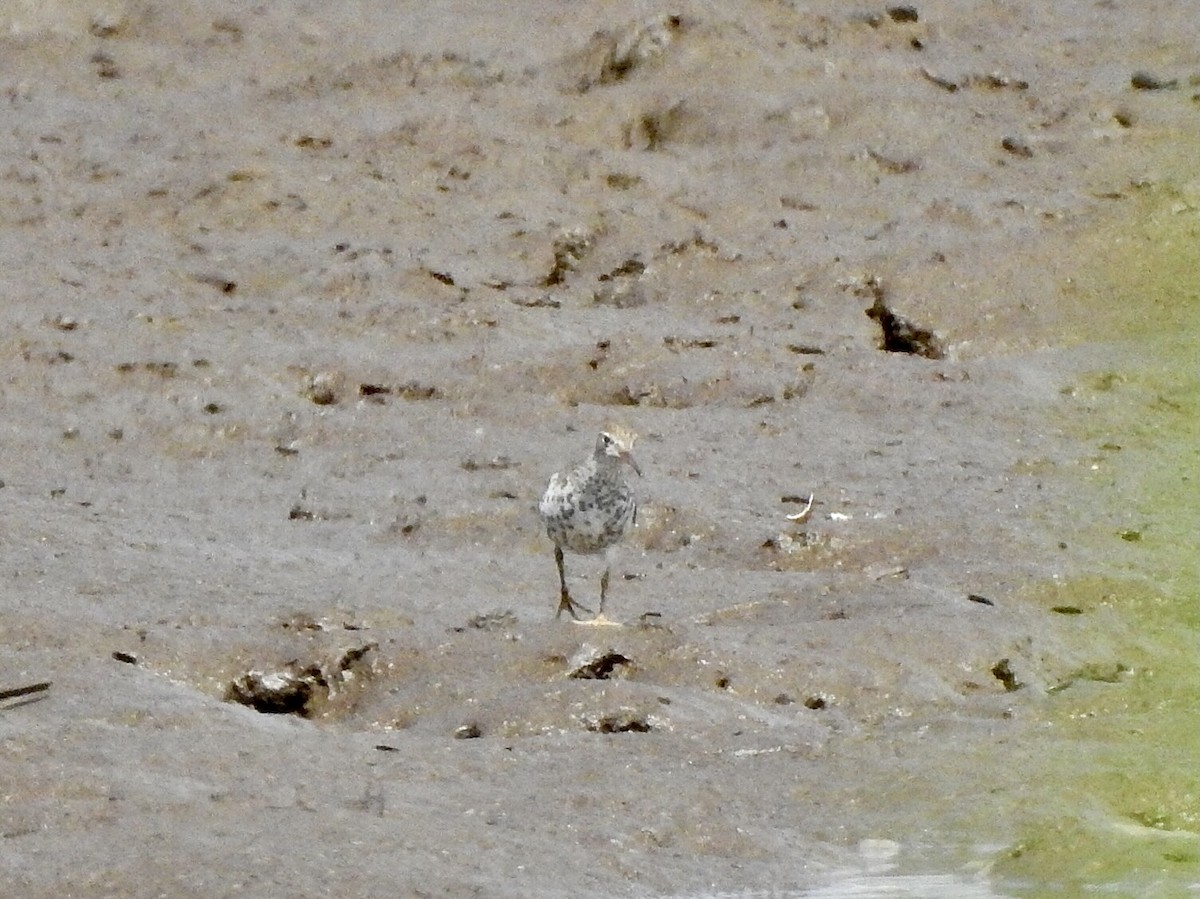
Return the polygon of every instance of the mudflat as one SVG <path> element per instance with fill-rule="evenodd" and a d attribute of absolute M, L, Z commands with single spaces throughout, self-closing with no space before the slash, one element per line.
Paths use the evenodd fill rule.
<path fill-rule="evenodd" d="M 1200 49 L 1189 3 L 656 4 L 246 4 L 215 2 L 10 5 L 0 16 L 0 326 L 0 691 L 0 865 L 5 894 L 39 896 L 418 896 L 1015 895 L 1044 888 L 1143 887 L 1171 896 L 1194 884 L 1198 847 L 1195 686 L 1196 382 Z M 535 506 L 551 472 L 586 452 L 607 422 L 638 432 L 638 520 L 615 562 L 603 629 L 555 620 L 557 573 Z M 592 605 L 602 562 L 577 558 L 569 569 L 575 599 Z"/>

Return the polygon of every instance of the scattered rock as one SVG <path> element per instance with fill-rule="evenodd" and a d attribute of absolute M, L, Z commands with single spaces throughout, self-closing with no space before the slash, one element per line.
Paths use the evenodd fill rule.
<path fill-rule="evenodd" d="M 1032 149 L 1028 143 L 1020 138 L 1010 136 L 1002 139 L 1001 146 L 1004 150 L 1016 156 L 1023 158 L 1031 158 L 1034 154 Z"/>
<path fill-rule="evenodd" d="M 470 722 L 456 728 L 454 732 L 454 738 L 459 740 L 470 739 L 476 739 L 482 737 L 482 731 L 478 724 L 474 722 Z"/>
<path fill-rule="evenodd" d="M 252 670 L 232 680 L 226 690 L 224 700 L 248 706 L 264 714 L 291 714 L 306 718 L 314 717 L 319 703 L 332 697 L 342 686 L 355 679 L 357 670 L 365 657 L 378 647 L 376 643 L 370 642 L 345 650 L 332 660 L 300 666 L 298 662 L 289 663 L 284 669 L 272 672 Z"/>
<path fill-rule="evenodd" d="M 582 716 L 582 722 L 588 731 L 607 734 L 632 732 L 645 733 L 653 730 L 653 724 L 648 716 L 634 709 L 622 708 L 615 712 L 596 714 L 590 714 Z"/>
<path fill-rule="evenodd" d="M 345 391 L 345 375 L 340 372 L 325 371 L 314 374 L 307 378 L 301 393 L 316 405 L 324 406 L 338 403 Z"/>
<path fill-rule="evenodd" d="M 585 679 L 609 680 L 620 666 L 629 666 L 633 664 L 631 659 L 611 649 L 601 649 L 585 643 L 568 662 L 568 678 Z"/>
<path fill-rule="evenodd" d="M 309 717 L 308 704 L 312 697 L 315 685 L 313 680 L 290 672 L 275 672 L 271 673 L 252 670 L 234 680 L 228 685 L 224 700 L 248 706 L 263 714 L 294 714 L 303 717 Z"/>
<path fill-rule="evenodd" d="M 78 328 L 79 324 L 78 320 L 73 317 L 60 314 L 52 319 L 48 319 L 47 322 L 50 326 L 64 332 L 74 331 Z"/>

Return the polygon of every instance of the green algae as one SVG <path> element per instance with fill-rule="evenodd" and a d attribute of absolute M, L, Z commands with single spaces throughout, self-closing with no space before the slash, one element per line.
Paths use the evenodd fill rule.
<path fill-rule="evenodd" d="M 1027 747 L 1031 790 L 1040 801 L 1022 803 L 1017 838 L 994 857 L 992 873 L 1011 895 L 1099 892 L 1111 895 L 1183 896 L 1200 881 L 1200 407 L 1200 215 L 1184 189 L 1164 187 L 1144 191 L 1136 200 L 1133 220 L 1109 223 L 1095 233 L 1079 258 L 1095 260 L 1095 268 L 1076 279 L 1079 291 L 1101 307 L 1092 318 L 1114 337 L 1111 367 L 1082 374 L 1063 394 L 1072 405 L 1058 425 L 1087 448 L 1073 472 L 1079 478 L 1081 523 L 1073 529 L 1071 549 L 1090 561 L 1091 573 L 1031 586 L 1024 599 L 1078 625 L 1081 660 L 1060 674 L 1037 713 L 1036 745 Z"/>

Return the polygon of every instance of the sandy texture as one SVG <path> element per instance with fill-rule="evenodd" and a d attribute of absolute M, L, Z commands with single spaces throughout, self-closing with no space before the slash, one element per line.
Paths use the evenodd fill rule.
<path fill-rule="evenodd" d="M 1195 285 L 1146 296 L 1145 308 L 1098 291 L 1111 230 L 1162 208 L 1195 239 L 1198 30 L 1189 3 L 924 3 L 912 8 L 806 4 L 279 3 L 10 4 L 0 16 L 3 490 L 0 689 L 49 680 L 49 691 L 0 705 L 0 877 L 23 896 L 696 896 L 751 890 L 833 895 L 893 888 L 911 895 L 1000 895 L 1013 888 L 993 863 L 1037 854 L 1016 841 L 1030 820 L 1095 821 L 1119 843 L 1121 816 L 1059 778 L 1076 739 L 1049 726 L 1080 680 L 1116 690 L 1151 646 L 1098 597 L 1051 599 L 1038 586 L 1112 571 L 1139 580 L 1133 534 L 1154 533 L 1127 505 L 1139 471 L 1154 469 L 1156 441 L 1101 436 L 1095 422 L 1132 400 L 1169 434 L 1194 412 L 1194 382 L 1118 394 L 1099 374 L 1144 356 L 1148 334 L 1194 340 Z M 558 584 L 533 506 L 550 473 L 588 452 L 599 424 L 616 420 L 638 431 L 642 516 L 615 569 L 608 612 L 627 626 L 593 630 L 553 620 Z M 1139 855 L 1117 874 L 1179 888 L 1197 858 L 1185 784 L 1149 869 Z M 230 683 L 250 672 L 291 672 L 311 693 L 301 716 L 263 714 L 224 700 Z M 933 335 L 924 355 L 883 351 L 874 303 Z M 577 597 L 594 597 L 599 566 L 575 559 Z M 1069 883 L 1105 882 L 1081 862 Z M 812 518 L 788 521 L 812 492 Z"/>

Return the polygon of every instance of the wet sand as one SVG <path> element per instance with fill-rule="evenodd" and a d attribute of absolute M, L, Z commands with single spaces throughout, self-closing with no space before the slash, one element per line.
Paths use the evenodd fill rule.
<path fill-rule="evenodd" d="M 47 692 L 0 702 L 0 878 L 25 896 L 428 896 L 1001 895 L 1133 885 L 1176 896 L 1196 881 L 1195 593 L 1197 213 L 1198 32 L 1186 4 L 924 4 L 908 7 L 557 4 L 261 7 L 218 3 L 29 6 L 3 13 L 3 247 L 1 689 L 50 681 Z M 550 473 L 584 452 L 609 420 L 639 431 L 639 527 L 618 558 L 607 612 L 626 626 L 592 630 L 555 619 L 556 569 L 533 507 Z M 248 672 L 287 673 L 305 685 L 299 715 L 264 714 L 226 699 Z M 577 597 L 594 598 L 600 564 L 575 559 Z M 811 518 L 788 520 L 812 493 Z"/>

